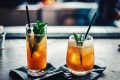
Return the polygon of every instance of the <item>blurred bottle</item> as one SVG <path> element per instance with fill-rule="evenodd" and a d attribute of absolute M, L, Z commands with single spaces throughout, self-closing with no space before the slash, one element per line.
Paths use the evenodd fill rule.
<path fill-rule="evenodd" d="M 42 2 L 46 5 L 51 5 L 55 3 L 57 1 L 55 0 L 43 0 Z"/>

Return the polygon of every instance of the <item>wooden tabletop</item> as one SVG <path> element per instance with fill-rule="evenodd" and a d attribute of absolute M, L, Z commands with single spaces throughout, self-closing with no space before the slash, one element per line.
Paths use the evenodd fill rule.
<path fill-rule="evenodd" d="M 120 51 L 118 49 L 118 45 L 120 42 L 120 40 L 118 39 L 96 39 L 94 40 L 95 56 L 95 64 L 96 64 L 100 66 L 106 66 L 107 68 L 104 72 L 104 74 L 97 80 L 119 80 L 120 72 Z M 7 39 L 5 43 L 5 48 L 4 50 L 0 50 L 0 80 L 11 80 L 9 76 L 9 72 L 11 69 L 15 69 L 20 67 L 22 66 L 26 66 L 26 56 L 25 43 L 25 39 Z M 47 42 L 48 43 L 47 50 L 47 61 L 54 65 L 57 68 L 65 64 L 66 63 L 66 59 L 67 43 L 67 39 L 48 39 Z"/>

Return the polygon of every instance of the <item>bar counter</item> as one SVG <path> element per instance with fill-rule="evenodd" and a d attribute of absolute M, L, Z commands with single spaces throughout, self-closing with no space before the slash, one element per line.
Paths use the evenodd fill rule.
<path fill-rule="evenodd" d="M 118 46 L 118 45 L 120 42 L 120 40 L 118 39 L 94 39 L 94 43 L 95 59 L 95 64 L 99 65 L 104 67 L 105 66 L 107 67 L 103 74 L 102 75 L 98 80 L 119 80 L 120 72 L 120 52 Z M 26 43 L 25 39 L 7 39 L 5 42 L 5 48 L 2 50 L 0 50 L 0 80 L 11 80 L 10 75 L 9 77 L 9 72 L 11 69 L 15 69 L 21 67 L 21 66 L 25 66 L 27 65 L 26 58 L 26 52 L 25 45 L 26 47 L 25 41 Z M 66 63 L 66 56 L 68 40 L 66 39 L 48 39 L 47 42 L 47 61 L 54 65 L 57 69 L 58 68 Z"/>

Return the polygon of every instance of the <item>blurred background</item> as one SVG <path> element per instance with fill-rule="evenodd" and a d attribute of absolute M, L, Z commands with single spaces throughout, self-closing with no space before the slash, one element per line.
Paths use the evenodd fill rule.
<path fill-rule="evenodd" d="M 101 33 L 110 33 L 110 35 L 119 37 L 120 36 L 119 31 L 120 23 L 119 18 L 120 20 L 120 0 L 1 0 L 0 3 L 0 25 L 4 26 L 5 27 L 12 27 L 14 26 L 13 30 L 11 30 L 13 32 L 17 30 L 18 28 L 15 29 L 15 25 L 16 27 L 21 26 L 25 26 L 27 22 L 26 14 L 25 5 L 29 5 L 30 22 L 35 22 L 36 19 L 39 19 L 48 23 L 48 26 L 57 27 L 59 27 L 59 30 L 63 30 L 63 27 L 68 27 L 66 31 L 61 32 L 57 31 L 48 31 L 55 33 L 55 32 L 60 33 L 69 33 L 75 31 L 76 32 L 80 32 L 84 33 L 86 29 L 85 27 L 86 27 L 89 25 L 92 18 L 95 12 L 97 12 L 97 15 L 94 21 L 93 27 L 94 25 L 95 27 L 95 29 L 90 33 L 94 33 L 94 35 L 100 34 Z M 74 30 L 73 30 L 75 27 L 80 27 L 79 31 L 76 31 L 79 29 L 77 28 Z M 9 34 L 10 30 L 10 29 L 6 31 L 8 31 Z M 55 29 L 54 27 L 52 30 Z M 96 32 L 98 34 L 95 34 Z M 107 34 L 103 35 L 105 36 Z M 71 27 L 73 28 L 70 28 Z"/>
<path fill-rule="evenodd" d="M 28 23 L 26 15 L 26 5 L 28 5 L 30 18 L 30 22 L 33 23 L 38 19 L 43 21 L 47 23 L 48 27 L 47 28 L 47 54 L 47 61 L 54 65 L 57 68 L 65 64 L 66 60 L 66 56 L 68 43 L 68 38 L 73 32 L 78 33 L 86 33 L 86 32 L 95 12 L 97 12 L 97 14 L 91 28 L 89 33 L 94 39 L 95 63 L 99 66 L 104 66 L 108 68 L 106 70 L 99 80 L 120 80 L 120 76 L 119 78 L 120 72 L 120 0 L 0 0 L 0 80 L 12 80 L 9 75 L 10 70 L 18 68 L 22 66 L 26 66 L 26 43 L 26 32 L 25 25 Z"/>

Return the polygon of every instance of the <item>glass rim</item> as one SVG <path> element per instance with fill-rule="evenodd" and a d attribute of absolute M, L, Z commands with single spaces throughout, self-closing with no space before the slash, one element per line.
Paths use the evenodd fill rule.
<path fill-rule="evenodd" d="M 87 38 L 84 40 L 87 41 L 93 40 L 93 36 L 89 35 L 87 35 Z M 69 41 L 71 39 L 75 39 L 73 37 L 73 35 L 72 33 L 69 37 Z M 80 33 L 77 33 L 77 35 L 80 35 Z M 85 41 L 80 41 L 83 42 Z M 85 35 L 84 33 L 83 35 Z"/>
<path fill-rule="evenodd" d="M 33 25 L 38 24 L 36 23 L 30 23 L 31 28 L 30 26 L 31 29 L 33 27 L 32 24 Z M 29 26 L 27 25 L 29 24 L 24 25 L 27 27 L 25 28 L 29 28 Z M 44 28 L 47 28 L 47 23 L 46 23 Z"/>
<path fill-rule="evenodd" d="M 38 23 L 30 23 L 30 29 L 27 23 L 25 26 L 27 35 L 29 35 L 30 35 L 30 33 L 28 34 L 27 31 L 28 29 L 32 30 L 33 33 L 33 26 Z M 39 34 L 35 34 L 35 36 L 43 36 L 47 34 L 47 25 L 46 23 L 44 28 L 43 28 L 45 31 L 45 33 L 41 35 Z"/>
<path fill-rule="evenodd" d="M 74 35 L 73 34 L 69 36 L 68 45 L 71 45 L 81 48 L 85 47 L 89 47 L 93 46 L 94 42 L 93 44 L 93 37 L 90 35 L 88 35 L 86 40 L 80 42 L 84 43 L 81 45 L 77 45 L 75 38 L 73 37 Z M 79 35 L 78 33 L 77 35 Z M 83 33 L 83 35 L 84 35 L 84 34 Z M 71 44 L 71 43 L 72 43 L 73 44 Z"/>
<path fill-rule="evenodd" d="M 46 36 L 46 34 L 41 34 L 43 35 L 37 34 L 33 34 L 36 36 L 43 37 L 41 36 Z M 29 34 L 27 33 L 27 35 L 31 35 Z"/>

